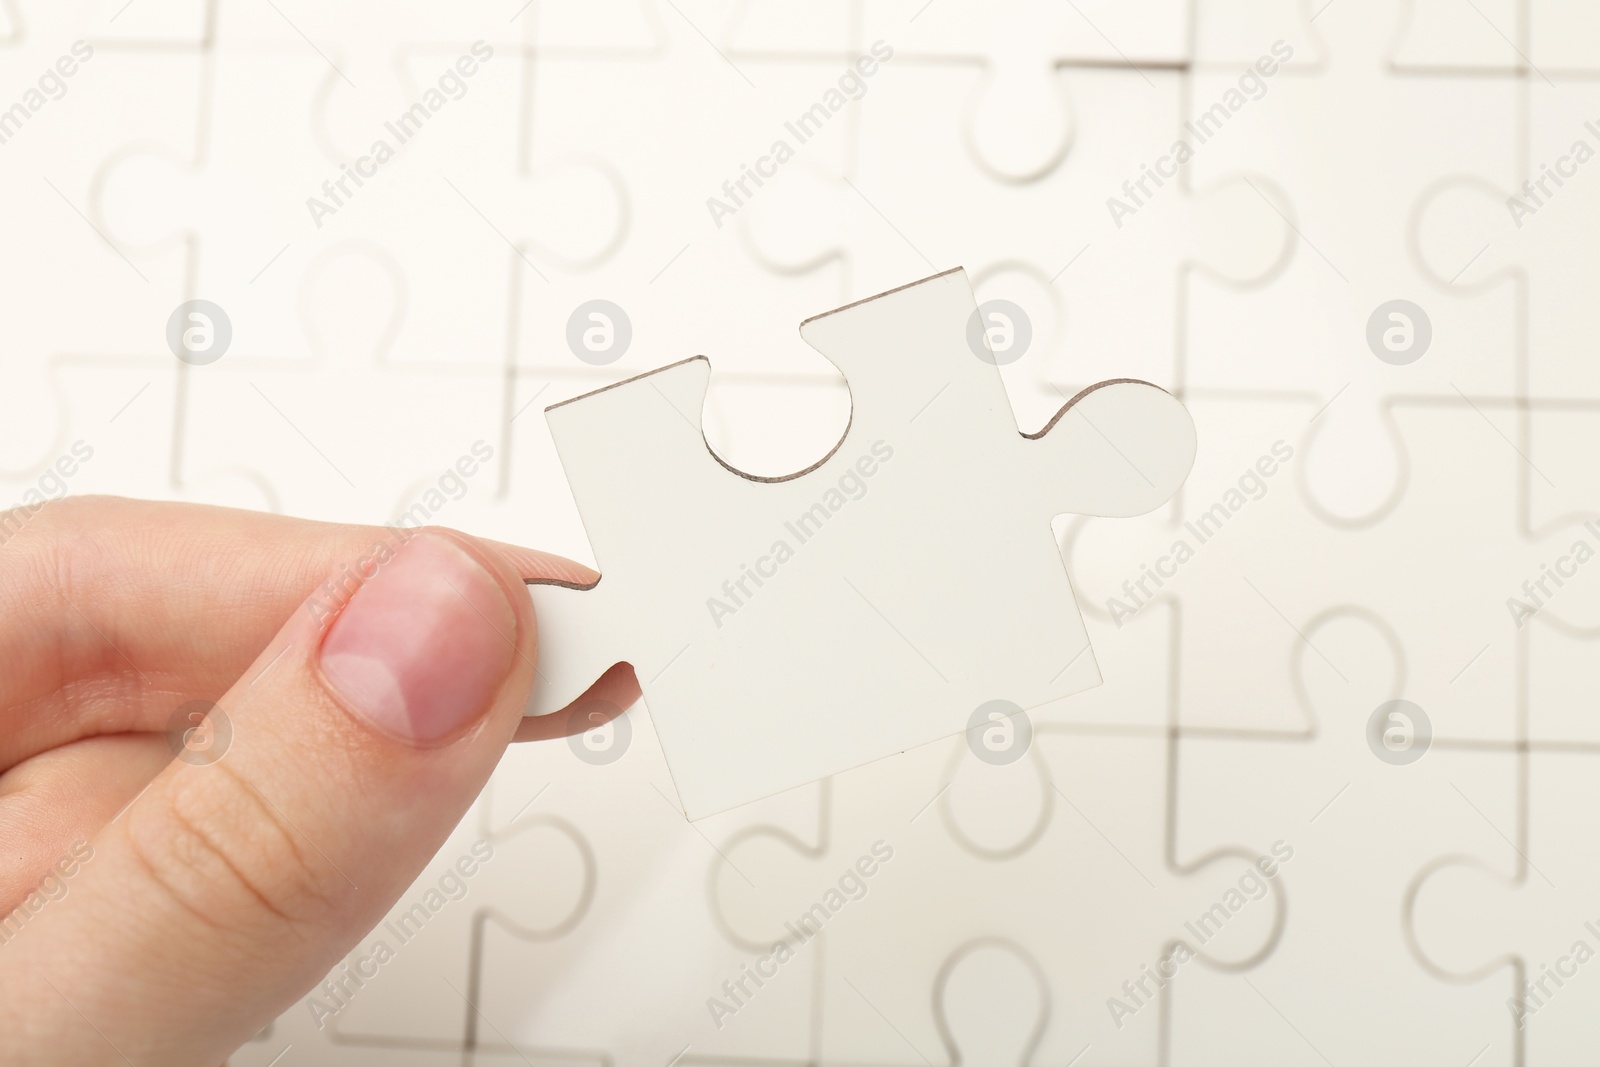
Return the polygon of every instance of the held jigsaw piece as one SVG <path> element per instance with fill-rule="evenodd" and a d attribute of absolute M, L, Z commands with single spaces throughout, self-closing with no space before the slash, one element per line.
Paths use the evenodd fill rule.
<path fill-rule="evenodd" d="M 700 426 L 711 366 L 699 356 L 549 408 L 546 417 L 603 576 L 590 589 L 530 585 L 542 632 L 541 678 L 526 713 L 543 715 L 566 705 L 615 662 L 629 662 L 640 679 L 687 817 L 695 820 L 964 730 L 975 707 L 1000 698 L 1027 710 L 1094 687 L 1101 680 L 1050 525 L 1059 513 L 1132 517 L 1168 501 L 1190 471 L 1197 448 L 1193 422 L 1175 397 L 1145 382 L 1114 379 L 1083 390 L 1036 435 L 1019 432 L 963 269 L 957 268 L 805 321 L 800 335 L 845 375 L 853 404 L 849 426 L 828 456 L 793 476 L 769 479 L 743 475 L 710 453 Z"/>

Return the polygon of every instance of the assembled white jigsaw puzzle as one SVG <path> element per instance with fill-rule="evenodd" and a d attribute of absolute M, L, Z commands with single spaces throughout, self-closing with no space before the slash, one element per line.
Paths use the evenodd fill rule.
<path fill-rule="evenodd" d="M 574 736 L 514 745 L 442 849 L 352 951 L 227 1061 L 237 1067 L 1056 1064 L 1559 1067 L 1590 1055 L 1600 1000 L 1600 879 L 1590 847 L 1599 813 L 1600 377 L 1591 358 L 1600 257 L 1600 18 L 1578 0 L 480 0 L 444 6 L 417 0 L 0 0 L 0 346 L 0 505 L 0 578 L 44 498 L 104 493 L 250 508 L 339 523 L 440 527 L 569 556 L 600 574 L 593 584 L 530 584 L 539 648 L 523 730 L 542 731 L 616 664 L 630 664 L 644 696 L 631 707 L 578 703 Z M 202 305 L 229 340 L 202 352 L 171 344 L 167 324 Z M 114 1063 L 117 1027 L 66 1015 Z M 21 918 L 0 918 L 0 976 Z"/>

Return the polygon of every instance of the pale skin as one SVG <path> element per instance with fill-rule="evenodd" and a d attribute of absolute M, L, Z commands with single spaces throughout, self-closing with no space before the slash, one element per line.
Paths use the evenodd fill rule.
<path fill-rule="evenodd" d="M 215 1065 L 314 986 L 382 917 L 418 875 L 477 796 L 508 743 L 561 737 L 596 725 L 595 709 L 625 710 L 639 695 L 631 668 L 615 667 L 565 713 L 525 721 L 520 713 L 537 678 L 538 640 L 526 581 L 592 582 L 595 572 L 560 557 L 436 529 L 401 540 L 380 528 L 336 525 L 197 506 L 85 497 L 51 504 L 28 517 L 0 547 L 0 915 L 11 915 L 70 856 L 63 892 L 0 931 L 0 1025 L 8 1063 Z M 169 736 L 175 709 L 200 699 L 223 708 L 233 737 L 215 762 L 176 760 Z M 396 546 L 345 593 L 329 598 L 322 583 L 370 556 L 380 542 Z"/>

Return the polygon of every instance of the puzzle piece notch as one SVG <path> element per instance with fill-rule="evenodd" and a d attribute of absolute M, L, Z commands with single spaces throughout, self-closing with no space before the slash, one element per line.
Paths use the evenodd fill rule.
<path fill-rule="evenodd" d="M 698 424 L 709 379 L 708 361 L 695 358 L 550 409 L 548 418 L 603 577 L 591 591 L 530 586 L 551 645 L 529 711 L 557 711 L 613 662 L 627 660 L 642 680 L 686 809 L 693 819 L 964 729 L 970 710 L 1002 693 L 1025 708 L 1060 699 L 1099 682 L 1049 524 L 1064 509 L 1103 515 L 1135 515 L 1167 500 L 1187 474 L 1196 450 L 1192 421 L 1174 397 L 1147 383 L 1115 380 L 1084 391 L 1035 439 L 1019 433 L 981 328 L 970 286 L 959 268 L 807 321 L 801 335 L 845 373 L 852 400 L 851 428 L 827 458 L 795 477 L 757 481 L 711 461 Z M 656 522 L 654 541 L 637 535 L 640 513 Z M 882 709 L 864 725 L 851 706 Z M 769 579 L 751 587 L 750 559 Z"/>

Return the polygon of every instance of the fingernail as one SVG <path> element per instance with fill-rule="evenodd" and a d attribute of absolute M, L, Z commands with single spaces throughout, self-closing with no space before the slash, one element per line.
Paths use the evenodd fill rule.
<path fill-rule="evenodd" d="M 434 534 L 415 534 L 358 589 L 334 623 L 320 650 L 322 675 L 345 702 L 385 732 L 410 742 L 428 742 L 447 736 L 484 715 L 515 657 L 516 619 L 499 583 L 463 549 Z"/>

